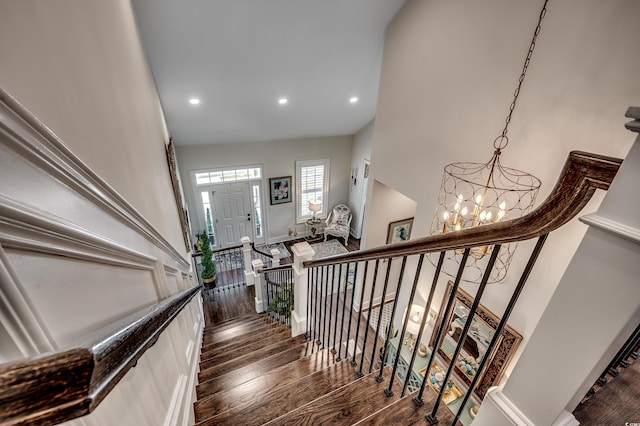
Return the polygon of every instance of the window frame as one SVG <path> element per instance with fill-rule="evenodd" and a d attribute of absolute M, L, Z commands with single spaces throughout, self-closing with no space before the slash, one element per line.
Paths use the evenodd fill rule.
<path fill-rule="evenodd" d="M 306 160 L 296 161 L 296 180 L 295 184 L 296 190 L 296 223 L 303 223 L 312 218 L 310 211 L 307 215 L 303 212 L 308 211 L 308 199 L 310 198 L 303 195 L 303 185 L 302 172 L 304 168 L 322 166 L 324 167 L 323 176 L 321 202 L 322 200 L 322 206 L 321 211 L 316 214 L 316 217 L 326 217 L 329 202 L 330 164 L 330 159 L 318 159 L 316 160 Z"/>

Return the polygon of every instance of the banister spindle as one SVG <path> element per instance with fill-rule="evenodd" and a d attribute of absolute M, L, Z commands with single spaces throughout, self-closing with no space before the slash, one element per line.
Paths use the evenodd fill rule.
<path fill-rule="evenodd" d="M 364 294 L 364 290 L 366 283 L 369 261 L 365 261 L 365 264 L 363 276 L 359 302 L 358 317 L 356 325 L 356 332 L 354 342 L 354 347 L 353 354 L 351 362 L 351 366 L 357 366 L 356 357 L 356 351 L 359 334 L 360 329 L 360 325 L 363 308 Z M 355 284 L 354 289 L 355 291 Z M 354 280 L 355 283 L 355 277 Z"/>
<path fill-rule="evenodd" d="M 414 403 L 418 406 L 424 405 L 424 401 L 422 398 L 425 388 L 428 376 L 436 354 L 444 331 L 444 323 L 439 324 L 434 345 L 432 352 L 426 367 L 426 373 L 421 385 L 420 390 L 417 396 L 413 398 Z M 463 271 L 469 256 L 470 248 L 466 248 L 464 252 L 461 260 L 452 290 L 445 309 L 443 318 L 448 318 L 451 312 L 459 284 L 461 280 Z"/>
<path fill-rule="evenodd" d="M 378 319 L 376 327 L 376 332 L 372 352 L 369 369 L 369 374 L 372 372 L 378 340 L 378 336 L 380 332 L 381 323 L 382 319 L 382 311 L 384 307 L 386 292 L 388 285 L 390 275 L 390 271 L 393 259 L 394 258 L 388 258 L 387 268 L 386 270 L 385 279 L 381 296 L 381 301 L 378 315 Z M 370 310 L 371 313 L 371 307 Z"/>
<path fill-rule="evenodd" d="M 485 289 L 502 245 L 498 244 L 493 247 L 492 252 L 473 302 L 469 310 L 468 318 L 466 321 L 453 354 L 448 368 L 442 383 L 431 413 L 425 417 L 432 425 L 438 423 L 437 414 L 437 410 L 442 400 L 447 385 L 452 372 L 455 367 L 459 353 L 464 343 L 471 325 L 478 306 Z M 434 347 L 434 353 L 436 347 L 440 348 L 441 342 L 435 342 Z M 466 393 L 470 393 L 469 388 Z M 426 372 L 425 379 L 428 375 Z"/>
<path fill-rule="evenodd" d="M 331 319 L 333 308 L 333 299 L 335 284 L 334 273 L 335 275 L 335 264 L 330 265 L 331 273 L 329 277 L 331 281 L 331 293 L 329 301 L 329 309 L 327 313 L 328 324 L 327 343 L 327 347 L 331 346 Z M 336 354 L 335 347 L 331 347 L 331 353 Z"/>
<path fill-rule="evenodd" d="M 334 329 L 333 342 L 332 353 L 335 354 L 337 353 L 336 348 L 337 328 L 338 326 L 339 310 L 340 288 L 342 276 L 342 269 L 341 264 L 338 264 L 338 277 L 336 297 L 336 303 L 335 316 Z M 335 269 L 333 278 L 335 282 L 335 280 Z"/>
<path fill-rule="evenodd" d="M 348 279 L 348 275 L 349 263 L 344 264 L 346 271 L 344 285 L 343 300 L 341 324 L 340 331 L 340 335 L 338 343 L 339 344 L 338 349 L 338 356 L 336 359 L 337 363 L 341 361 L 342 344 L 343 334 L 345 324 L 344 324 L 346 305 L 347 295 Z M 342 265 L 340 268 L 342 273 Z"/>
<path fill-rule="evenodd" d="M 363 347 L 361 355 L 360 365 L 359 370 L 357 374 L 358 377 L 364 377 L 363 371 L 364 357 L 366 350 L 366 343 L 368 335 L 373 301 L 374 296 L 378 270 L 379 264 L 380 259 L 376 259 L 375 264 L 372 285 L 369 304 L 369 313 L 367 314 L 367 318 L 364 337 L 363 340 Z M 363 285 L 363 293 L 366 283 L 366 281 Z"/>
<path fill-rule="evenodd" d="M 351 295 L 352 295 L 351 299 L 349 315 L 348 326 L 346 337 L 345 358 L 348 358 L 349 338 L 351 330 L 353 310 L 354 310 L 355 292 L 355 284 L 357 275 L 358 263 L 354 261 L 353 265 L 354 265 L 353 281 Z M 355 355 L 355 350 L 357 346 L 357 343 L 354 343 L 353 351 Z M 345 286 L 345 290 L 348 286 L 348 274 L 347 276 L 347 283 Z M 348 266 L 347 268 L 347 274 L 348 272 Z"/>
<path fill-rule="evenodd" d="M 388 353 L 389 344 L 391 337 L 391 331 L 393 327 L 393 319 L 395 315 L 396 310 L 399 298 L 395 296 L 389 322 L 386 329 L 386 334 L 381 361 L 381 367 L 376 378 L 377 382 L 379 383 L 383 381 L 383 370 Z M 400 294 L 405 269 L 407 261 L 407 256 L 403 256 L 401 268 L 396 289 L 396 295 Z M 381 306 L 380 319 L 382 316 L 382 308 Z"/>
<path fill-rule="evenodd" d="M 402 348 L 400 343 L 402 340 L 406 331 L 409 315 L 405 315 L 398 345 L 390 379 L 389 386 L 385 390 L 385 394 L 389 397 L 394 395 L 393 389 L 393 385 Z M 407 307 L 413 306 L 416 290 L 425 255 L 421 254 L 419 257 L 409 300 Z M 409 375 L 405 379 L 405 383 L 408 383 Z M 411 369 L 406 370 L 411 372 Z M 419 335 L 421 335 L 420 331 Z"/>
<path fill-rule="evenodd" d="M 549 234 L 544 234 L 538 238 L 537 242 L 524 270 L 504 312 L 492 339 L 478 367 L 478 370 L 469 386 L 454 420 L 454 424 L 458 421 L 472 393 L 477 385 L 480 378 L 481 377 L 488 362 L 489 357 L 497 345 L 499 340 L 516 303 L 536 261 Z"/>

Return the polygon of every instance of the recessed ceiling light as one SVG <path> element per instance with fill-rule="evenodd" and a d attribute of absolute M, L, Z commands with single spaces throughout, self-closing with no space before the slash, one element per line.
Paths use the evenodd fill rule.
<path fill-rule="evenodd" d="M 196 98 L 191 98 L 189 101 L 190 104 L 194 105 L 198 105 L 200 103 L 200 99 Z"/>
<path fill-rule="evenodd" d="M 283 105 L 287 104 L 288 100 L 287 98 L 283 97 L 279 99 L 278 98 L 278 103 L 282 105 Z"/>
<path fill-rule="evenodd" d="M 352 97 L 349 100 L 349 102 L 353 104 L 353 103 L 357 103 L 358 101 L 358 97 L 354 97 L 356 96 Z"/>

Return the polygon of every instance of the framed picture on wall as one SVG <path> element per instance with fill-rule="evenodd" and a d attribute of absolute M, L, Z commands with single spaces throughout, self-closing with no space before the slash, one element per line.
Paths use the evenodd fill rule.
<path fill-rule="evenodd" d="M 291 192 L 292 192 L 291 182 L 292 178 L 291 176 L 284 176 L 286 177 L 269 178 L 270 195 L 271 205 L 286 203 L 291 202 L 292 198 Z"/>
<path fill-rule="evenodd" d="M 403 220 L 392 222 L 389 225 L 387 239 L 387 244 L 401 242 L 409 240 L 414 219 L 415 218 L 409 218 Z"/>

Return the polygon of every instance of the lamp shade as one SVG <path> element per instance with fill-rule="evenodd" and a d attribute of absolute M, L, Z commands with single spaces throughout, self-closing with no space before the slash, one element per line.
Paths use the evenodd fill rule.
<path fill-rule="evenodd" d="M 419 331 L 423 316 L 425 311 L 424 307 L 414 304 L 411 307 L 409 314 L 409 318 L 407 322 L 407 327 L 406 331 L 413 335 L 417 335 Z M 407 310 L 405 310 L 405 317 L 407 314 Z"/>
<path fill-rule="evenodd" d="M 315 199 L 309 201 L 309 205 L 308 207 L 311 212 L 316 213 L 320 211 L 321 211 L 322 206 L 322 202 L 319 200 Z"/>

